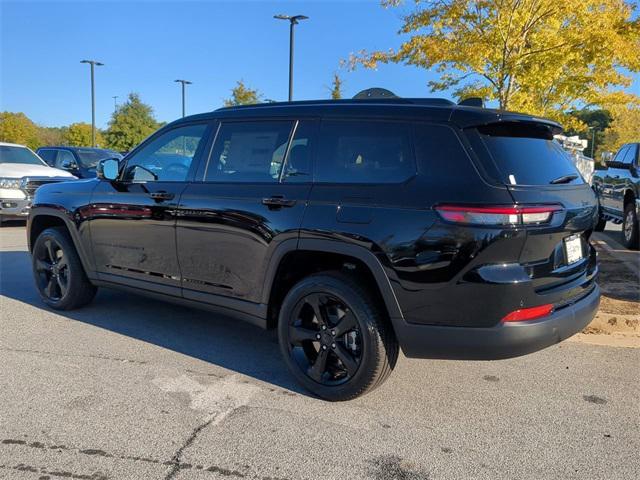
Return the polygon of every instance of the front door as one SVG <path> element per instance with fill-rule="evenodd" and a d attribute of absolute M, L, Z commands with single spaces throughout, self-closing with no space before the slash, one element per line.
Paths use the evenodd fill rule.
<path fill-rule="evenodd" d="M 297 239 L 311 185 L 312 146 L 316 128 L 315 121 L 278 120 L 274 121 L 237 121 L 221 122 L 209 162 L 201 180 L 190 184 L 181 197 L 177 227 L 179 259 L 183 274 L 183 295 L 187 298 L 234 307 L 257 308 L 261 301 L 264 279 L 271 255 L 282 242 Z"/>
<path fill-rule="evenodd" d="M 196 123 L 161 131 L 142 145 L 128 158 L 118 181 L 101 181 L 94 192 L 89 214 L 94 258 L 100 279 L 145 288 L 154 283 L 153 290 L 180 296 L 181 276 L 176 251 L 175 231 L 176 209 L 182 193 L 197 166 L 197 161 L 205 149 L 206 141 L 210 128 L 207 123 Z"/>

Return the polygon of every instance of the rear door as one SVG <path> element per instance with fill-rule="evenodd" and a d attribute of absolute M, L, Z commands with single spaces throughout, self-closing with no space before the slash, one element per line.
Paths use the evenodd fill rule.
<path fill-rule="evenodd" d="M 507 186 L 516 204 L 521 205 L 558 205 L 561 209 L 554 213 L 550 223 L 543 226 L 529 225 L 526 229 L 527 237 L 520 256 L 520 263 L 527 266 L 537 292 L 550 293 L 555 288 L 567 290 L 567 296 L 574 294 L 573 288 L 593 273 L 595 266 L 595 253 L 588 241 L 597 216 L 597 201 L 591 188 L 584 181 L 566 152 L 553 139 L 553 133 L 548 125 L 530 122 L 503 122 L 466 130 L 467 135 L 487 172 L 491 172 L 495 180 Z"/>
<path fill-rule="evenodd" d="M 209 160 L 200 177 L 189 185 L 182 196 L 179 208 L 177 227 L 178 254 L 183 277 L 183 295 L 188 298 L 225 306 L 259 314 L 264 278 L 272 254 L 281 243 L 290 240 L 296 241 L 311 186 L 312 150 L 316 133 L 316 122 L 312 120 L 278 119 L 221 121 Z"/>

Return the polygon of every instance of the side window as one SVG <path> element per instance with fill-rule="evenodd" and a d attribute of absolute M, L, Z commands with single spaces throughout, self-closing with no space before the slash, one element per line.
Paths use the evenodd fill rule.
<path fill-rule="evenodd" d="M 618 152 L 615 156 L 613 160 L 614 162 L 623 163 L 624 163 L 625 159 L 630 148 L 629 146 L 623 146 Z"/>
<path fill-rule="evenodd" d="M 77 163 L 73 154 L 66 150 L 57 150 L 57 156 L 55 162 L 55 168 L 64 169 Z"/>
<path fill-rule="evenodd" d="M 38 155 L 50 166 L 54 166 L 55 164 L 56 157 L 57 153 L 57 151 L 53 149 L 41 149 L 43 150 L 38 150 Z"/>
<path fill-rule="evenodd" d="M 474 168 L 460 141 L 452 129 L 444 125 L 416 124 L 415 129 L 415 150 L 420 172 L 425 174 L 425 178 L 431 178 L 444 183 L 448 181 L 456 182 L 465 174 L 475 174 Z"/>
<path fill-rule="evenodd" d="M 411 136 L 409 124 L 390 122 L 332 120 L 322 122 L 320 135 L 319 150 L 315 171 L 315 181 L 329 183 L 398 183 L 406 180 L 415 174 L 415 166 L 410 143 Z"/>
<path fill-rule="evenodd" d="M 129 158 L 122 180 L 138 182 L 161 181 L 185 181 L 194 158 L 205 141 L 206 124 L 195 124 L 176 128 L 166 132 L 154 139 Z"/>
<path fill-rule="evenodd" d="M 291 121 L 254 121 L 252 122 L 230 122 L 221 124 L 205 175 L 205 181 L 224 182 L 278 182 L 286 153 L 287 145 L 293 124 Z"/>
<path fill-rule="evenodd" d="M 636 155 L 637 145 L 633 145 L 628 146 L 627 149 L 627 153 L 622 161 L 625 165 L 629 165 L 633 164 L 636 157 Z"/>
<path fill-rule="evenodd" d="M 313 121 L 299 121 L 294 134 L 286 161 L 283 179 L 288 182 L 310 182 L 312 179 L 312 148 L 315 148 L 315 138 L 317 127 L 317 122 Z"/>

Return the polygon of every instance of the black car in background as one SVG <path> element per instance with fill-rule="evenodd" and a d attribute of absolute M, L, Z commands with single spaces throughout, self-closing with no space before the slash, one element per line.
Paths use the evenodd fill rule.
<path fill-rule="evenodd" d="M 408 358 L 497 359 L 527 354 L 554 344 L 583 329 L 593 319 L 599 303 L 596 254 L 589 241 L 598 213 L 596 195 L 552 136 L 562 129 L 552 121 L 521 114 L 461 105 L 438 99 L 371 98 L 350 100 L 292 102 L 228 108 L 180 119 L 160 129 L 121 161 L 107 160 L 98 164 L 98 179 L 39 188 L 28 221 L 28 238 L 36 284 L 43 301 L 54 309 L 71 310 L 91 302 L 98 287 L 114 287 L 227 314 L 265 328 L 277 328 L 282 356 L 293 375 L 309 390 L 330 401 L 354 398 L 381 385 L 395 365 L 400 347 Z"/>
<path fill-rule="evenodd" d="M 640 143 L 630 143 L 622 146 L 612 159 L 606 162 L 606 170 L 595 170 L 592 183 L 598 198 L 600 207 L 600 217 L 596 230 L 604 230 L 607 221 L 622 225 L 623 242 L 627 248 L 634 249 L 640 248 L 640 229 L 639 225 L 640 213 Z"/>
<path fill-rule="evenodd" d="M 121 159 L 124 157 L 119 153 L 111 150 L 95 148 L 85 147 L 51 146 L 45 146 L 37 149 L 36 153 L 50 166 L 68 171 L 79 178 L 92 178 L 96 176 L 96 166 L 100 160 L 110 158 Z"/>

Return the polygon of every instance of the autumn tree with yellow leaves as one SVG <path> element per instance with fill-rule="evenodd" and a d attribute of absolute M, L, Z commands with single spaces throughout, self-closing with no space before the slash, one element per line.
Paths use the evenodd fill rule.
<path fill-rule="evenodd" d="M 360 65 L 374 69 L 381 63 L 398 63 L 436 70 L 440 79 L 430 82 L 431 91 L 454 89 L 457 98 L 476 96 L 496 101 L 500 108 L 551 117 L 573 126 L 580 121 L 566 115 L 568 111 L 586 106 L 606 107 L 638 103 L 639 98 L 623 91 L 632 81 L 621 69 L 636 72 L 640 70 L 640 19 L 633 19 L 634 2 L 619 0 L 413 0 L 413 11 L 405 15 L 400 33 L 404 40 L 398 49 L 372 52 L 361 51 L 349 57 L 351 68 Z M 403 2 L 399 0 L 383 0 L 384 7 L 399 7 Z"/>

